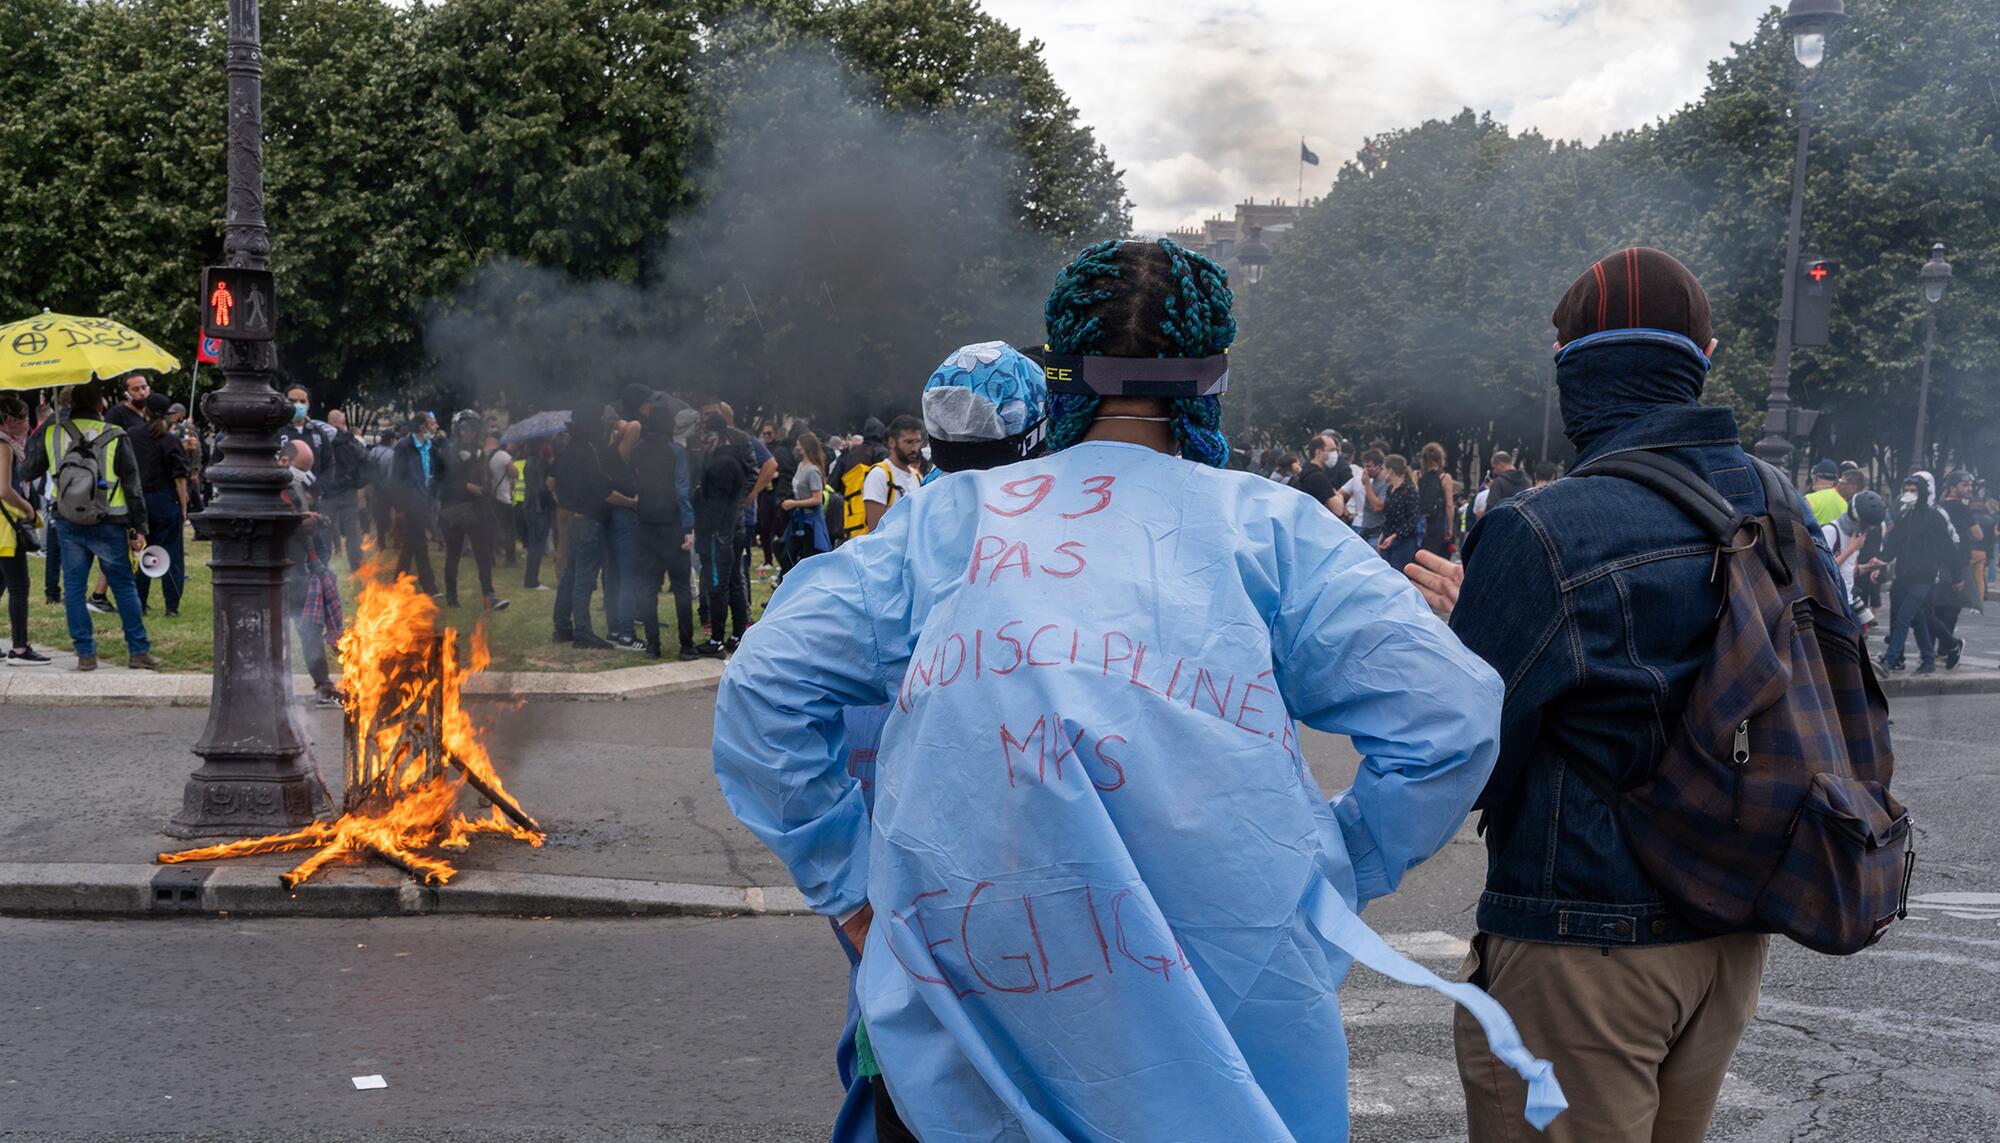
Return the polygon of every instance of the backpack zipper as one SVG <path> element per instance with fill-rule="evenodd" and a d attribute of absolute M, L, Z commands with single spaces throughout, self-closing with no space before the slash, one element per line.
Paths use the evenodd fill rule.
<path fill-rule="evenodd" d="M 1735 777 L 1732 814 L 1732 825 L 1740 828 L 1743 776 L 1750 759 L 1749 732 L 1749 721 L 1746 719 L 1739 723 L 1734 735 L 1732 756 Z"/>

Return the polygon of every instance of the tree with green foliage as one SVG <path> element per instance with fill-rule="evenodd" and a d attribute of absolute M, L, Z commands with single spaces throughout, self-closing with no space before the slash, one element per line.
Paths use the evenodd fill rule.
<path fill-rule="evenodd" d="M 1263 319 L 1245 324 L 1244 353 L 1260 369 L 1258 406 L 1288 438 L 1331 420 L 1409 447 L 1435 437 L 1482 454 L 1494 444 L 1538 450 L 1542 402 L 1551 376 L 1548 315 L 1564 286 L 1593 260 L 1629 243 L 1659 246 L 1686 261 L 1709 288 L 1720 346 L 1708 399 L 1736 407 L 1748 438 L 1757 437 L 1773 357 L 1801 73 L 1773 11 L 1730 56 L 1712 65 L 1705 97 L 1668 118 L 1587 147 L 1516 134 L 1472 113 L 1371 139 L 1287 239 L 1253 302 Z M 2000 54 L 1989 7 L 1976 0 L 1942 0 L 1922 5 L 1855 0 L 1823 66 L 1809 78 L 1816 113 L 1803 248 L 1844 265 L 1831 345 L 1793 355 L 1793 402 L 1826 412 L 1800 457 L 1823 454 L 1903 465 L 1910 438 L 1925 316 L 1916 277 L 1933 241 L 1948 242 L 1958 277 L 1939 312 L 1932 420 L 1941 443 L 1964 460 L 1995 463 L 2000 353 L 2000 150 Z"/>
<path fill-rule="evenodd" d="M 882 200 L 904 199 L 909 240 L 945 248 L 967 211 L 1006 222 L 1009 238 L 923 266 L 937 281 L 895 283 L 926 330 L 897 317 L 894 370 L 884 369 L 865 315 L 887 255 L 818 256 L 811 292 L 855 331 L 840 377 L 876 401 L 910 387 L 903 369 L 924 337 L 939 356 L 962 327 L 1006 321 L 980 297 L 1013 297 L 1026 267 L 1014 244 L 1064 248 L 1130 227 L 1120 176 L 1047 73 L 1039 48 L 964 0 L 564 0 L 448 0 L 404 6 L 381 0 L 266 0 L 263 6 L 267 195 L 280 297 L 280 370 L 330 401 L 437 394 L 443 381 L 426 329 L 467 295 L 492 301 L 485 268 L 511 264 L 547 272 L 514 299 L 609 297 L 609 313 L 563 337 L 567 367 L 550 380 L 609 379 L 592 355 L 601 335 L 690 346 L 706 383 L 732 387 L 787 370 L 808 342 L 825 342 L 823 319 L 799 322 L 815 332 L 778 351 L 750 310 L 757 297 L 702 271 L 701 243 L 742 253 L 754 245 L 731 237 L 787 235 L 808 250 L 824 236 L 823 220 L 788 216 L 716 179 L 717 171 L 801 113 L 874 117 L 887 127 L 796 150 L 772 180 L 803 188 L 923 155 L 922 182 L 959 192 L 927 198 L 885 186 Z M 48 308 L 117 317 L 176 349 L 193 343 L 198 269 L 219 259 L 223 189 L 225 0 L 0 0 L 0 20 L 27 31 L 0 46 L 0 319 Z M 770 52 L 831 49 L 856 81 L 804 103 L 766 89 L 740 101 L 750 77 L 770 78 Z M 793 373 L 766 391 L 830 408 L 844 404 Z M 752 103 L 774 118 L 760 123 L 740 118 Z M 787 319 L 776 295 L 765 318 Z"/>

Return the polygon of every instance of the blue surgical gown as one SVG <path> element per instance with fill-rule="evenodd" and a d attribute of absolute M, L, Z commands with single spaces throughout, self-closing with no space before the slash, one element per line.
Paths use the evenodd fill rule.
<path fill-rule="evenodd" d="M 873 534 L 798 566 L 730 663 L 717 693 L 715 770 L 733 810 L 788 866 L 813 909 L 834 917 L 873 903 L 860 980 L 861 1003 L 884 1077 L 906 1121 L 924 1140 L 1345 1140 L 1348 1136 L 1346 1045 L 1335 992 L 1351 961 L 1309 918 L 1360 908 L 1445 844 L 1460 826 L 1495 761 L 1502 683 L 1436 619 L 1401 574 L 1307 496 L 1256 477 L 1208 468 L 1136 446 L 1088 442 L 1039 460 L 940 479 L 898 505 Z M 891 703 L 877 762 L 873 819 L 843 761 L 843 708 Z M 1364 758 L 1354 785 L 1328 801 L 1301 755 L 1297 722 L 1350 737 Z"/>

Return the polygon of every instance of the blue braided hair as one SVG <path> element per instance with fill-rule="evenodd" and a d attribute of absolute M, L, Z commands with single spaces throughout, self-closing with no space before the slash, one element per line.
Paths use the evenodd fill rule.
<path fill-rule="evenodd" d="M 1155 242 L 1105 240 L 1087 247 L 1063 269 L 1044 306 L 1049 348 L 1056 353 L 1132 357 L 1208 357 L 1232 345 L 1237 332 L 1225 269 L 1163 237 Z M 1176 399 L 1169 402 L 1174 434 L 1184 458 L 1220 467 L 1225 464 L 1230 451 L 1221 431 L 1220 401 L 1214 397 Z M 1050 393 L 1050 450 L 1063 450 L 1081 439 L 1099 412 L 1100 399 L 1090 395 Z"/>

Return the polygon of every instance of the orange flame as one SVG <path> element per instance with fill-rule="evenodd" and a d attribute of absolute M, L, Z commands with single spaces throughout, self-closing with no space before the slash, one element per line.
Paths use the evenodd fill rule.
<path fill-rule="evenodd" d="M 396 865 L 426 884 L 446 884 L 457 871 L 450 863 L 419 851 L 433 845 L 452 850 L 468 849 L 473 834 L 496 833 L 541 847 L 546 837 L 506 791 L 461 696 L 466 681 L 489 665 L 490 655 L 484 623 L 474 629 L 469 660 L 461 663 L 456 630 L 445 628 L 439 653 L 439 609 L 410 576 L 390 576 L 382 565 L 370 563 L 358 573 L 364 580 L 352 618 L 340 642 L 346 713 L 356 740 L 348 774 L 350 804 L 361 803 L 331 823 L 316 822 L 298 831 L 159 855 L 160 863 L 202 861 L 318 847 L 318 851 L 280 878 L 291 889 L 331 862 L 375 856 Z M 469 785 L 493 803 L 487 815 L 475 818 L 456 812 L 459 795 Z"/>

